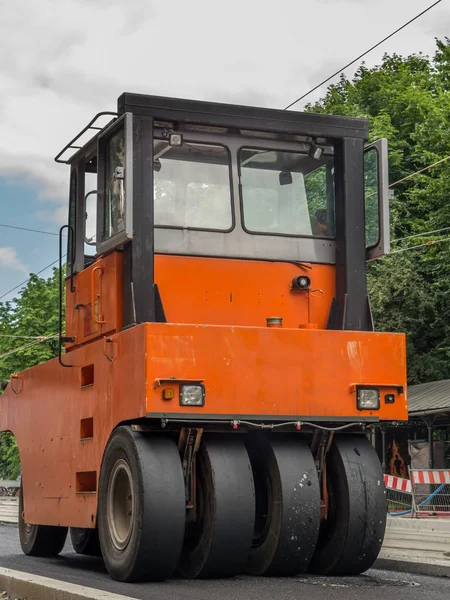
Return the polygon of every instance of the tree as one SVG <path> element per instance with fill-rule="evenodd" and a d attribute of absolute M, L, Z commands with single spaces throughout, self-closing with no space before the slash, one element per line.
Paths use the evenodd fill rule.
<path fill-rule="evenodd" d="M 0 303 L 0 380 L 9 379 L 10 375 L 39 364 L 56 356 L 58 352 L 58 338 L 54 337 L 48 341 L 39 342 L 40 338 L 58 334 L 59 294 L 59 271 L 55 268 L 50 278 L 45 279 L 32 275 L 19 297 L 10 302 Z M 0 433 L 0 478 L 9 478 L 14 479 L 20 474 L 20 461 L 15 438 L 10 432 Z"/>
<path fill-rule="evenodd" d="M 377 329 L 384 331 L 405 332 L 407 336 L 408 374 L 409 383 L 415 383 L 450 378 L 450 306 L 449 302 L 450 248 L 447 241 L 450 235 L 450 159 L 394 187 L 394 198 L 391 204 L 391 237 L 394 241 L 391 255 L 369 265 L 368 274 L 368 288 Z M 408 175 L 450 155 L 450 39 L 436 40 L 437 50 L 432 58 L 417 53 L 407 57 L 385 55 L 380 65 L 370 69 L 362 64 L 351 82 L 343 74 L 337 83 L 330 86 L 325 97 L 317 103 L 306 108 L 312 112 L 339 114 L 368 118 L 370 127 L 370 141 L 386 136 L 389 145 L 390 182 L 394 183 Z M 410 246 L 431 243 L 432 245 L 405 251 Z M 449 227 L 439 235 L 425 233 Z"/>

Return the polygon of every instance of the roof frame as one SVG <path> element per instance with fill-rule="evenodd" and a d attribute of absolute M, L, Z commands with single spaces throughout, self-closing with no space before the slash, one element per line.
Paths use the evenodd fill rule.
<path fill-rule="evenodd" d="M 347 138 L 357 138 L 368 139 L 368 119 L 272 109 L 199 101 L 187 100 L 131 93 L 124 93 L 118 99 L 118 113 L 130 112 L 136 115 L 154 118 L 156 120 L 183 123 L 240 130 L 249 130 L 335 139 Z"/>

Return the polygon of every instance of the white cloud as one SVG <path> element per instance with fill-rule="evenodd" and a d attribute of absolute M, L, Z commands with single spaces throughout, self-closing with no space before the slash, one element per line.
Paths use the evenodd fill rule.
<path fill-rule="evenodd" d="M 22 272 L 28 275 L 28 269 L 19 258 L 16 251 L 14 247 L 0 247 L 0 268 L 5 268 L 13 270 Z"/>
<path fill-rule="evenodd" d="M 3 25 L 0 46 L 0 174 L 26 178 L 41 189 L 41 200 L 54 206 L 45 208 L 59 220 L 68 191 L 68 169 L 53 162 L 54 154 L 100 110 L 115 110 L 117 97 L 125 91 L 277 107 L 281 108 L 426 7 L 424 0 L 379 0 L 375 3 L 357 0 L 282 0 L 276 5 L 253 0 L 230 0 L 225 4 L 204 0 L 153 2 L 149 0 L 49 0 L 8 2 L 0 0 L 0 21 Z M 367 65 L 378 64 L 384 52 L 412 53 L 421 50 L 426 53 L 434 52 L 434 35 L 442 35 L 442 23 L 449 23 L 450 3 L 443 3 L 367 57 Z M 322 89 L 307 99 L 316 99 L 326 91 Z"/>

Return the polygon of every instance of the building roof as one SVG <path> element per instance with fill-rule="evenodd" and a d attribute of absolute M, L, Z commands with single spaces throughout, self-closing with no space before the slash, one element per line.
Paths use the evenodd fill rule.
<path fill-rule="evenodd" d="M 420 416 L 428 414 L 436 414 L 450 412 L 450 380 L 437 381 L 410 386 L 408 386 L 408 408 L 410 416 Z"/>

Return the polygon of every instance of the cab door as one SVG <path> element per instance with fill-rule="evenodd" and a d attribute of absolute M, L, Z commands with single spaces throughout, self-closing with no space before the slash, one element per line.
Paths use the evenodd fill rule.
<path fill-rule="evenodd" d="M 69 211 L 69 223 L 74 232 L 73 247 L 69 249 L 68 256 L 73 256 L 73 264 L 68 260 L 68 275 L 66 287 L 66 336 L 75 340 L 67 345 L 68 350 L 120 330 L 123 326 L 123 244 L 132 237 L 132 114 L 125 114 L 99 135 L 94 149 L 89 156 L 84 156 L 73 169 L 76 174 L 76 184 L 71 185 L 71 207 Z"/>

